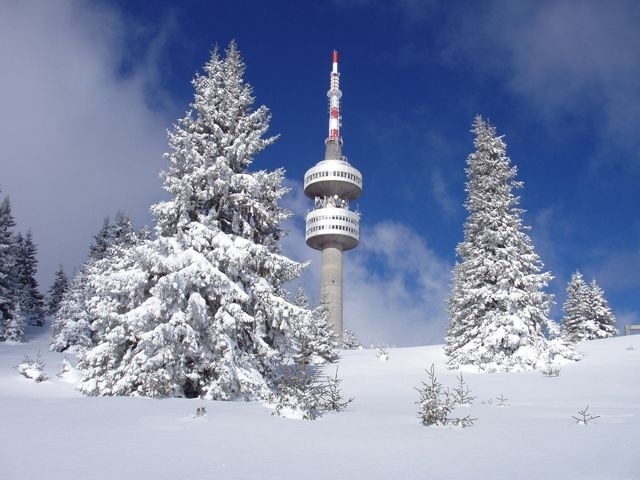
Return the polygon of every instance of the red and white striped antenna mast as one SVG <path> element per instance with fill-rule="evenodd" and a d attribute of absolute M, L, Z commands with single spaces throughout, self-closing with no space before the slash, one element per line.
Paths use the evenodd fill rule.
<path fill-rule="evenodd" d="M 332 57 L 332 70 L 330 76 L 330 88 L 327 94 L 329 101 L 329 130 L 328 141 L 334 141 L 340 138 L 341 115 L 340 114 L 340 100 L 342 93 L 339 87 L 339 79 L 340 75 L 338 69 L 338 52 L 334 49 Z"/>

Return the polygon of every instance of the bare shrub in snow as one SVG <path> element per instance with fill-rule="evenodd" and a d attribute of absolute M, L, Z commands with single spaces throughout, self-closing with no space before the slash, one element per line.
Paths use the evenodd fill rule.
<path fill-rule="evenodd" d="M 197 418 L 205 416 L 207 412 L 206 411 L 206 407 L 202 406 L 198 407 L 197 406 L 196 412 L 194 418 Z"/>
<path fill-rule="evenodd" d="M 463 406 L 467 406 L 472 404 L 477 397 L 471 395 L 470 387 L 466 383 L 463 378 L 462 372 L 461 371 L 457 378 L 458 382 L 455 388 L 450 392 L 454 400 L 458 405 Z"/>
<path fill-rule="evenodd" d="M 581 424 L 587 425 L 588 423 L 597 418 L 600 418 L 600 416 L 593 416 L 592 414 L 588 413 L 589 405 L 587 405 L 585 409 L 581 410 L 578 410 L 577 415 L 579 416 L 572 416 L 573 419 L 576 420 L 576 423 Z"/>
<path fill-rule="evenodd" d="M 507 404 L 508 398 L 504 397 L 504 394 L 501 393 L 499 397 L 496 397 L 497 402 L 498 402 L 497 406 L 500 407 L 504 407 L 508 406 Z"/>
<path fill-rule="evenodd" d="M 38 354 L 35 360 L 33 360 L 25 353 L 23 360 L 16 368 L 19 374 L 27 378 L 32 379 L 37 383 L 47 380 L 48 378 L 44 371 L 44 362 L 39 353 Z"/>

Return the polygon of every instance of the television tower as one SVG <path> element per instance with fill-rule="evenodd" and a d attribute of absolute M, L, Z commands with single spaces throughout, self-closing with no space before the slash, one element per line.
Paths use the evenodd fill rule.
<path fill-rule="evenodd" d="M 342 93 L 339 87 L 338 54 L 334 49 L 332 60 L 332 70 L 330 76 L 330 87 L 327 94 L 329 101 L 329 130 L 325 145 L 324 159 L 306 172 L 304 178 L 304 193 L 315 201 L 315 208 L 306 215 L 306 245 L 322 252 L 321 302 L 327 305 L 332 326 L 338 338 L 342 339 L 343 327 L 343 252 L 355 248 L 359 242 L 359 226 L 360 214 L 349 209 L 349 201 L 358 198 L 362 191 L 362 174 L 348 163 L 346 157 L 342 155 L 340 100 Z"/>

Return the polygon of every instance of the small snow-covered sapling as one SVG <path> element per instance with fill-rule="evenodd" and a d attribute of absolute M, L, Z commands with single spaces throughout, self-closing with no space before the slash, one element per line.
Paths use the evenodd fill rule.
<path fill-rule="evenodd" d="M 380 344 L 377 348 L 377 356 L 378 360 L 384 361 L 388 361 L 390 357 L 390 356 L 387 345 L 383 344 Z"/>
<path fill-rule="evenodd" d="M 572 416 L 572 418 L 576 420 L 576 423 L 581 424 L 587 425 L 589 422 L 597 418 L 600 418 L 600 416 L 594 416 L 589 413 L 588 412 L 589 405 L 588 404 L 584 410 L 578 410 L 578 416 Z"/>
<path fill-rule="evenodd" d="M 453 389 L 452 394 L 454 401 L 459 405 L 471 405 L 476 396 L 472 396 L 469 386 L 464 381 L 462 373 L 461 372 L 457 378 L 458 382 L 457 386 Z"/>
<path fill-rule="evenodd" d="M 65 374 L 71 370 L 71 365 L 68 359 L 66 357 L 62 360 L 60 369 L 56 374 L 57 377 L 63 377 L 64 375 Z"/>
<path fill-rule="evenodd" d="M 336 367 L 335 375 L 334 377 L 326 376 L 326 384 L 322 392 L 321 399 L 321 403 L 324 411 L 340 411 L 345 409 L 348 404 L 354 401 L 354 398 L 349 398 L 344 401 L 340 387 L 342 380 L 338 376 L 338 367 Z"/>
<path fill-rule="evenodd" d="M 543 375 L 549 378 L 556 377 L 558 377 L 560 373 L 560 368 L 554 365 L 553 364 L 549 359 L 548 361 L 544 367 L 540 370 Z"/>
<path fill-rule="evenodd" d="M 423 425 L 428 426 L 456 426 L 465 427 L 473 425 L 476 419 L 468 415 L 464 417 L 450 417 L 456 406 L 461 404 L 460 399 L 464 400 L 464 405 L 469 405 L 475 397 L 471 397 L 469 389 L 460 375 L 458 379 L 459 383 L 457 388 L 452 391 L 445 389 L 443 385 L 438 381 L 435 375 L 434 364 L 426 371 L 428 378 L 427 382 L 421 381 L 421 387 L 413 387 L 420 393 L 420 399 L 415 403 L 419 405 L 418 415 Z"/>
<path fill-rule="evenodd" d="M 32 360 L 27 354 L 25 354 L 22 362 L 16 368 L 19 374 L 27 378 L 33 379 L 37 383 L 44 381 L 48 379 L 44 371 L 44 362 L 39 352 L 36 358 L 36 360 Z"/>

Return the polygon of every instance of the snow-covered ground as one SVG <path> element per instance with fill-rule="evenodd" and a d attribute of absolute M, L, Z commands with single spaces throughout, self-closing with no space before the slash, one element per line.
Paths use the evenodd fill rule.
<path fill-rule="evenodd" d="M 504 374 L 463 374 L 476 399 L 473 405 L 458 412 L 478 419 L 470 428 L 425 427 L 418 423 L 415 386 L 427 378 L 424 369 L 434 363 L 438 379 L 447 386 L 454 386 L 456 373 L 445 370 L 441 346 L 389 349 L 389 361 L 379 361 L 374 350 L 344 351 L 338 366 L 345 396 L 356 397 L 348 410 L 312 421 L 294 420 L 270 416 L 270 411 L 260 403 L 217 402 L 187 399 L 156 400 L 139 398 L 85 397 L 74 390 L 75 371 L 56 377 L 65 354 L 48 352 L 48 331 L 31 328 L 28 343 L 18 345 L 0 344 L 0 476 L 1 480 L 30 479 L 171 479 L 175 478 L 238 479 L 624 479 L 640 479 L 640 335 L 579 343 L 583 361 L 562 367 L 558 377 L 548 378 L 537 372 Z M 38 383 L 17 374 L 16 368 L 26 352 L 33 360 L 40 351 L 49 380 Z M 584 426 L 571 418 L 588 405 L 590 414 L 601 416 Z M 206 416 L 195 418 L 199 406 L 206 406 Z M 496 397 L 508 398 L 503 407 Z"/>

